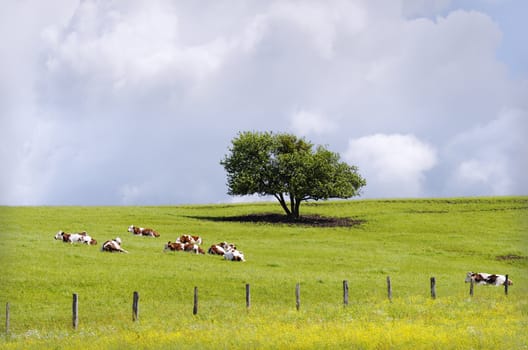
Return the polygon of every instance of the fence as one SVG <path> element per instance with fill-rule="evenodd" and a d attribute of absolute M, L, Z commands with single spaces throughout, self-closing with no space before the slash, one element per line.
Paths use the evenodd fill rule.
<path fill-rule="evenodd" d="M 73 294 L 72 307 L 72 327 L 76 330 L 79 324 L 79 318 L 78 309 L 79 299 L 77 294 Z M 132 301 L 132 321 L 134 322 L 139 321 L 139 292 L 134 291 Z M 296 283 L 295 288 L 295 305 L 297 310 L 300 310 L 301 306 L 301 296 L 300 283 Z M 5 332 L 8 336 L 10 332 L 10 303 L 6 302 L 5 327 Z M 343 304 L 346 308 L 349 302 L 349 288 L 347 280 L 343 280 Z M 245 284 L 245 297 L 247 310 L 249 310 L 251 306 L 251 291 L 250 284 Z M 432 299 L 436 299 L 437 295 L 436 290 L 436 277 L 430 277 L 430 291 Z M 198 287 L 194 287 L 193 310 L 193 315 L 198 315 Z M 393 294 L 391 278 L 388 275 L 386 279 L 387 287 L 387 297 L 390 302 L 392 302 L 392 294 Z M 474 297 L 474 287 L 475 283 L 472 279 L 470 283 L 469 296 Z M 508 295 L 508 275 L 505 275 L 504 291 L 505 295 Z"/>

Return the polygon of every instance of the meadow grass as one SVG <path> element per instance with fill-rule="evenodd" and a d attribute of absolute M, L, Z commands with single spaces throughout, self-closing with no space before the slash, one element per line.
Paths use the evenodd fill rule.
<path fill-rule="evenodd" d="M 192 348 L 337 348 L 394 349 L 423 348 L 454 349 L 504 347 L 519 349 L 527 348 L 528 296 L 528 197 L 473 198 L 400 200 L 363 200 L 308 203 L 301 207 L 301 214 L 352 218 L 363 223 L 350 227 L 309 227 L 292 225 L 222 221 L 222 218 L 261 213 L 281 213 L 277 203 L 143 207 L 0 207 L 0 213 L 0 304 L 11 303 L 10 334 L 0 336 L 0 348 L 66 348 L 135 348 L 139 349 Z M 183 233 L 200 234 L 205 246 L 222 241 L 235 242 L 246 255 L 246 263 L 228 262 L 217 256 L 201 256 L 163 251 L 163 245 Z M 476 286 L 473 298 L 464 282 L 466 271 L 509 274 L 514 283 L 506 297 L 503 287 Z M 85 230 L 99 241 L 99 247 L 66 244 L 52 239 L 58 230 L 71 231 Z M 111 254 L 99 252 L 101 242 L 119 235 L 130 254 Z M 160 232 L 161 238 L 136 237 L 125 231 L 130 224 L 153 227 Z M 72 293 L 79 294 L 79 329 L 73 330 L 71 324 Z M 132 291 L 140 293 L 139 322 L 132 322 Z M 349 305 L 344 307 L 342 301 L 342 280 L 349 281 Z M 433 275 L 437 280 L 437 300 L 429 297 L 429 279 Z M 193 288 L 199 289 L 199 313 L 192 315 Z M 301 283 L 301 309 L 295 310 L 295 283 Z M 251 308 L 245 309 L 245 283 L 251 284 Z M 393 302 L 387 300 L 386 276 L 392 277 Z"/>

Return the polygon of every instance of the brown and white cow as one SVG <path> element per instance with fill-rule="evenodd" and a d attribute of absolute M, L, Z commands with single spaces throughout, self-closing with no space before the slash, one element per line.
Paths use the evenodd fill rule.
<path fill-rule="evenodd" d="M 187 234 L 182 234 L 181 236 L 176 239 L 176 242 L 187 244 L 186 243 L 194 244 L 198 244 L 198 245 L 202 244 L 202 238 L 199 236 Z"/>
<path fill-rule="evenodd" d="M 505 284 L 506 280 L 506 276 L 504 275 L 481 273 L 468 272 L 466 276 L 465 282 L 468 283 L 472 281 L 477 284 L 491 285 L 500 286 Z M 513 283 L 508 277 L 508 285 L 513 285 Z"/>
<path fill-rule="evenodd" d="M 101 248 L 101 251 L 106 252 L 118 252 L 127 253 L 129 252 L 121 248 L 121 243 L 122 243 L 121 239 L 118 237 L 114 239 L 104 242 Z"/>
<path fill-rule="evenodd" d="M 205 254 L 205 253 L 201 247 L 197 244 L 190 243 L 186 243 L 185 245 L 184 243 L 184 251 L 196 254 Z"/>
<path fill-rule="evenodd" d="M 208 254 L 217 255 L 221 255 L 222 257 L 225 253 L 226 252 L 224 248 L 221 246 L 217 244 L 213 244 L 208 250 Z"/>
<path fill-rule="evenodd" d="M 164 247 L 164 251 L 168 250 L 173 251 L 183 251 L 184 249 L 184 244 L 179 242 L 173 242 L 169 241 Z"/>
<path fill-rule="evenodd" d="M 206 254 L 203 250 L 199 245 L 191 243 L 171 242 L 170 241 L 164 246 L 164 250 L 189 252 L 197 254 Z"/>
<path fill-rule="evenodd" d="M 233 250 L 231 251 L 227 251 L 224 255 L 224 259 L 234 261 L 239 261 L 243 262 L 245 261 L 244 254 L 241 252 L 237 250 Z"/>
<path fill-rule="evenodd" d="M 91 236 L 86 233 L 86 231 L 84 231 L 79 233 L 81 242 L 85 244 L 93 245 L 97 245 L 97 241 L 91 237 Z"/>
<path fill-rule="evenodd" d="M 67 233 L 63 231 L 60 231 L 53 237 L 57 240 L 61 240 L 66 243 L 83 243 L 92 245 L 96 245 L 97 241 L 90 236 L 85 231 L 78 233 Z"/>
<path fill-rule="evenodd" d="M 134 233 L 133 234 L 135 235 L 142 236 L 159 237 L 160 235 L 158 232 L 153 229 L 149 228 L 135 227 L 137 226 L 132 225 L 130 227 L 129 225 L 128 232 Z"/>
<path fill-rule="evenodd" d="M 59 231 L 55 236 L 54 238 L 57 240 L 61 240 L 65 243 L 82 243 L 82 237 L 80 234 L 76 233 L 67 233 L 63 231 Z"/>
<path fill-rule="evenodd" d="M 222 255 L 222 256 L 227 252 L 237 250 L 236 245 L 232 243 L 222 242 L 221 242 L 217 244 L 214 244 L 208 249 L 208 253 L 214 255 Z"/>

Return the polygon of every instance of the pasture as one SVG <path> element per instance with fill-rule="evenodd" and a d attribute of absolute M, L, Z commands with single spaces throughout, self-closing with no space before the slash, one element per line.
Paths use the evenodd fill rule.
<path fill-rule="evenodd" d="M 278 203 L 231 204 L 145 207 L 0 207 L 0 349 L 38 349 L 47 348 L 128 349 L 279 348 L 448 349 L 528 348 L 528 196 L 476 198 L 336 201 L 302 204 L 300 214 L 353 219 L 361 223 L 348 227 L 317 227 L 283 224 L 239 222 L 230 218 L 262 213 L 282 213 Z M 245 255 L 247 262 L 230 262 L 216 256 L 163 251 L 163 245 L 183 233 L 197 234 L 204 239 L 203 248 L 221 241 L 234 242 Z M 467 271 L 507 274 L 514 283 L 506 296 L 503 287 L 475 286 L 475 295 L 471 298 L 464 280 Z M 66 244 L 52 238 L 60 229 L 69 232 L 86 231 L 100 243 L 96 246 Z M 101 243 L 118 235 L 129 254 L 101 253 Z M 131 225 L 156 228 L 160 238 L 134 236 L 126 230 Z M 72 293 L 79 295 L 79 325 L 77 331 L 72 328 Z M 132 294 L 139 291 L 139 320 L 132 323 Z M 10 334 L 5 334 L 3 309 L 10 302 Z M 434 276 L 437 281 L 437 299 L 430 298 L 429 279 Z M 349 305 L 343 306 L 343 279 L 349 282 Z M 199 311 L 193 316 L 193 289 L 199 288 Z M 301 305 L 298 311 L 295 306 L 295 284 L 301 285 Z M 251 284 L 251 308 L 245 309 L 245 286 Z M 393 292 L 392 303 L 387 298 L 386 276 L 391 277 Z"/>

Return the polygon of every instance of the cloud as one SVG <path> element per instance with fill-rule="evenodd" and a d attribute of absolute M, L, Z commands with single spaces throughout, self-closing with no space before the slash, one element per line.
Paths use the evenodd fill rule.
<path fill-rule="evenodd" d="M 349 139 L 359 144 L 372 158 L 362 160 L 362 168 L 370 171 L 365 195 L 388 196 L 482 194 L 525 191 L 520 169 L 523 141 L 515 142 L 516 147 L 500 141 L 525 125 L 528 96 L 527 76 L 513 75 L 507 62 L 499 61 L 503 38 L 522 41 L 494 18 L 494 13 L 460 8 L 455 2 L 410 0 L 385 3 L 366 1 L 283 1 L 207 2 L 207 7 L 195 2 L 162 0 L 114 2 L 53 0 L 41 5 L 25 2 L 10 3 L 0 15 L 0 54 L 6 58 L 0 68 L 0 126 L 4 132 L 0 152 L 5 171 L 0 176 L 0 204 L 117 204 L 213 202 L 227 200 L 224 171 L 219 163 L 237 132 L 247 130 L 291 131 L 332 149 L 349 150 Z M 395 164 L 385 155 L 393 147 L 408 155 Z M 495 188 L 490 185 L 495 174 L 504 174 L 505 183 Z M 468 178 L 471 169 L 478 169 L 487 176 Z M 389 186 L 391 178 L 398 178 L 402 186 Z M 389 178 L 383 178 L 380 168 L 391 170 Z M 381 141 L 379 151 L 371 140 L 377 136 Z"/>
<path fill-rule="evenodd" d="M 337 127 L 336 123 L 316 113 L 300 110 L 292 115 L 291 120 L 291 128 L 295 133 L 300 135 L 305 136 L 312 134 L 324 134 L 329 133 L 335 131 Z"/>
<path fill-rule="evenodd" d="M 371 197 L 413 197 L 425 195 L 423 185 L 425 173 L 433 168 L 437 162 L 436 152 L 434 148 L 412 135 L 390 134 L 392 135 L 377 134 L 349 140 L 348 148 L 344 154 L 344 158 L 349 164 L 358 165 L 360 174 L 368 180 L 365 195 Z"/>
<path fill-rule="evenodd" d="M 425 16 L 423 17 L 431 16 L 436 14 L 441 13 L 448 8 L 452 1 L 453 0 L 402 0 L 402 11 L 404 16 L 411 18 Z"/>
<path fill-rule="evenodd" d="M 510 193 L 511 181 L 510 182 L 505 168 L 505 164 L 499 160 L 495 162 L 483 161 L 471 159 L 460 163 L 456 170 L 455 175 L 457 182 L 471 186 L 478 186 L 482 185 L 491 186 L 492 194 L 503 194 Z"/>
<path fill-rule="evenodd" d="M 482 126 L 478 126 L 460 134 L 448 144 L 444 153 L 445 162 L 452 165 L 453 170 L 450 177 L 450 181 L 446 184 L 449 192 L 454 192 L 464 195 L 478 195 L 482 190 L 491 195 L 502 195 L 522 193 L 528 193 L 528 184 L 523 180 L 528 169 L 528 143 L 526 136 L 528 129 L 528 112 L 518 109 L 503 110 L 496 119 Z"/>

